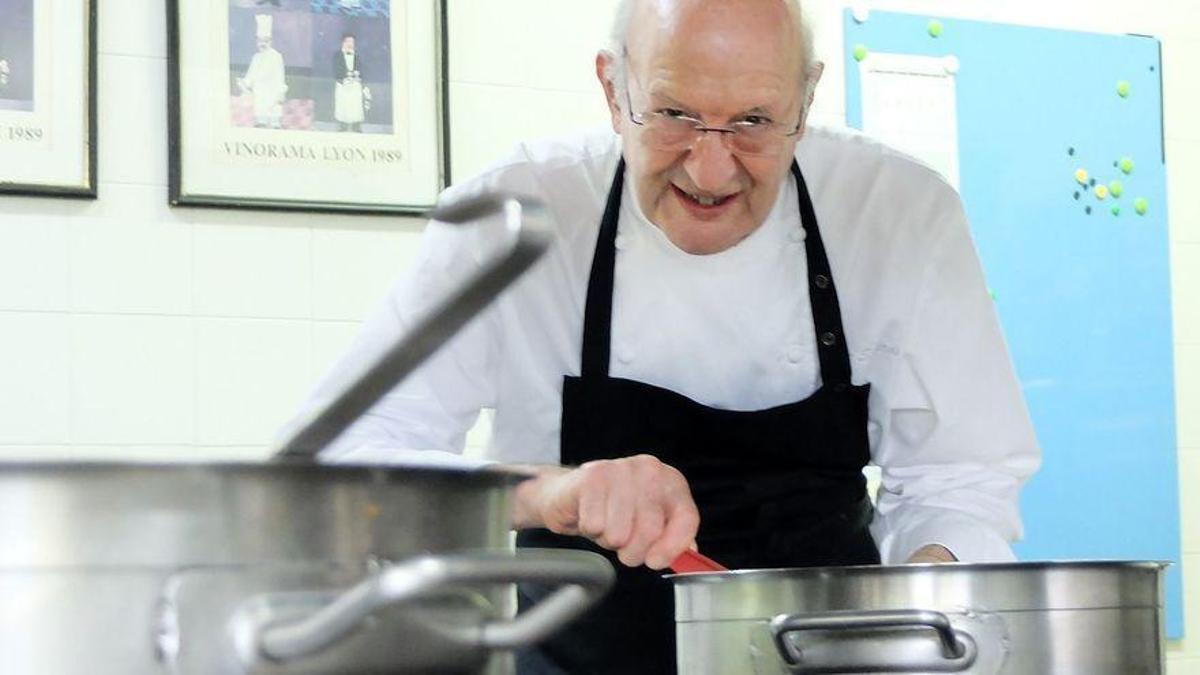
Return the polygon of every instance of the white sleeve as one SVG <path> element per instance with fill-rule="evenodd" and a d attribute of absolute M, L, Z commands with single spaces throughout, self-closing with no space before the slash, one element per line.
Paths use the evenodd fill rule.
<path fill-rule="evenodd" d="M 1040 452 L 959 199 L 955 195 L 941 212 L 947 220 L 924 273 L 910 329 L 883 394 L 886 410 L 874 459 L 882 473 L 873 532 L 885 564 L 903 563 L 916 550 L 927 544 L 942 544 L 963 562 L 1006 561 L 1014 558 L 1010 543 L 1023 534 L 1017 499 L 1020 487 L 1040 465 Z"/>
<path fill-rule="evenodd" d="M 467 325 L 320 453 L 322 460 L 354 463 L 453 466 L 478 466 L 485 462 L 461 457 L 466 435 L 482 409 L 492 405 L 495 390 L 493 379 L 497 333 L 494 304 Z M 464 228 L 433 221 L 428 224 L 416 260 L 382 304 L 366 322 L 350 348 L 323 377 L 288 430 L 294 430 L 306 414 L 329 401 L 433 307 L 491 256 L 499 253 L 500 243 L 480 232 L 503 232 L 492 223 Z"/>

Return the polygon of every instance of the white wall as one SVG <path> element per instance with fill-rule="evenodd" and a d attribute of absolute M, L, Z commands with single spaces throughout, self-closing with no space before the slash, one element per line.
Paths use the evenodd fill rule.
<path fill-rule="evenodd" d="M 259 458 L 271 435 L 354 332 L 357 322 L 411 258 L 422 224 L 412 219 L 176 209 L 166 207 L 166 84 L 164 0 L 100 1 L 99 84 L 100 198 L 95 203 L 0 196 L 0 456 Z M 604 42 L 614 0 L 450 0 L 451 120 L 454 174 L 467 177 L 520 139 L 606 122 L 606 111 L 592 73 L 594 50 Z M 866 3 L 879 8 L 1086 30 L 1147 33 L 1163 38 L 1181 477 L 1200 477 L 1200 283 L 1200 91 L 1200 3 L 1178 0 L 1008 0 L 897 0 Z M 1200 499 L 1191 484 L 1182 484 L 1189 641 L 1171 645 L 1171 674 L 1200 673 Z M 814 113 L 814 122 L 838 122 L 843 116 L 841 0 L 809 0 L 818 31 L 818 49 L 828 66 Z"/>

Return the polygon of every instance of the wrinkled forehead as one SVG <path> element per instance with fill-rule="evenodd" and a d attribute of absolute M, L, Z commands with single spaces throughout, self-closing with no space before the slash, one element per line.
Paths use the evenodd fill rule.
<path fill-rule="evenodd" d="M 785 0 L 638 0 L 627 39 L 627 48 L 634 67 L 640 70 L 688 65 L 692 69 L 703 68 L 715 76 L 736 78 L 748 72 L 801 82 L 804 72 L 802 36 L 793 10 L 795 6 Z"/>

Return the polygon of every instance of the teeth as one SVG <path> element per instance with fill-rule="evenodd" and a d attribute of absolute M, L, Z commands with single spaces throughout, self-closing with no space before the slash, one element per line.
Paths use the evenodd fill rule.
<path fill-rule="evenodd" d="M 696 195 L 689 195 L 693 200 L 704 206 L 713 206 L 718 200 L 715 198 L 698 196 Z"/>

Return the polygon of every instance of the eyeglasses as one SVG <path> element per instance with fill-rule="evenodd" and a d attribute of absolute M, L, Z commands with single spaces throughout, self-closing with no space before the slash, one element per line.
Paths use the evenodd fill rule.
<path fill-rule="evenodd" d="M 680 109 L 670 108 L 634 113 L 629 90 L 629 70 L 627 61 L 625 90 L 629 117 L 632 122 L 644 129 L 644 142 L 658 150 L 679 151 L 692 147 L 705 133 L 712 132 L 726 135 L 734 152 L 745 155 L 772 155 L 778 153 L 783 141 L 800 133 L 806 111 L 803 106 L 795 126 L 782 125 L 763 115 L 748 114 L 722 127 L 707 126 L 701 119 Z"/>

